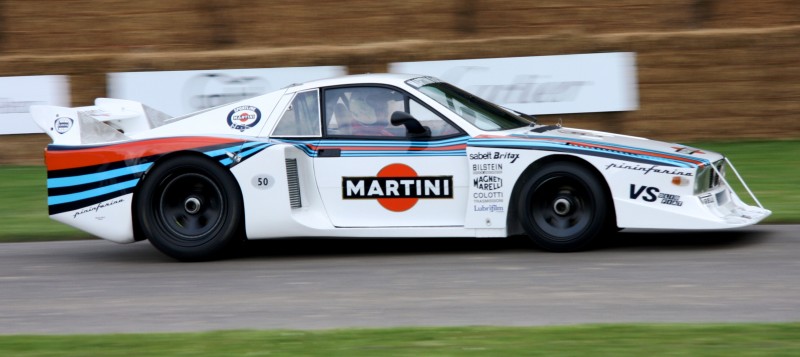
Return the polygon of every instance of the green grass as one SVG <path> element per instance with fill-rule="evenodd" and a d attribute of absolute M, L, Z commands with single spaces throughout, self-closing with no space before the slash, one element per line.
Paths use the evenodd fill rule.
<path fill-rule="evenodd" d="M 691 143 L 691 145 L 704 149 L 720 152 L 729 157 L 764 206 L 773 211 L 773 215 L 766 220 L 770 223 L 800 223 L 800 144 L 800 140 L 789 141 L 747 142 L 719 142 Z M 67 226 L 50 220 L 47 214 L 46 193 L 46 173 L 44 167 L 0 166 L 0 241 L 22 241 L 86 238 L 90 236 Z M 752 203 L 743 189 L 737 186 L 733 174 L 729 173 L 729 179 L 744 200 Z"/>
<path fill-rule="evenodd" d="M 41 166 L 0 166 L 0 241 L 25 241 L 87 238 L 89 235 L 69 226 L 50 220 L 47 209 L 46 170 Z"/>
<path fill-rule="evenodd" d="M 0 355 L 22 357 L 37 356 L 143 356 L 380 356 L 651 356 L 800 356 L 800 323 L 776 324 L 669 324 L 589 325 L 546 327 L 473 327 L 354 329 L 311 331 L 223 331 L 196 333 L 31 336 L 25 335 L 0 336 Z"/>

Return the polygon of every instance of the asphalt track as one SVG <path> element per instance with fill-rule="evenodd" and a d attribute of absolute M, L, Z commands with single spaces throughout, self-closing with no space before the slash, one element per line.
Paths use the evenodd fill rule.
<path fill-rule="evenodd" d="M 546 253 L 529 247 L 523 240 L 429 239 L 385 240 L 331 240 L 313 239 L 267 241 L 249 245 L 241 257 L 209 263 L 178 263 L 160 254 L 145 241 L 127 246 L 97 240 L 64 242 L 0 244 L 0 334 L 35 333 L 106 333 L 213 330 L 224 329 L 309 329 L 355 327 L 471 325 L 537 325 L 626 322 L 745 322 L 800 321 L 800 225 L 766 225 L 731 231 L 676 233 L 622 232 L 609 246 L 595 251 L 565 254 Z"/>

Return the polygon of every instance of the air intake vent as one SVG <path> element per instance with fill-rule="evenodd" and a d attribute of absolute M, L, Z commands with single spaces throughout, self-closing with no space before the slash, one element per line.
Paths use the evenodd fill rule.
<path fill-rule="evenodd" d="M 287 174 L 288 188 L 290 199 L 290 204 L 292 208 L 301 208 L 301 194 L 299 182 L 299 178 L 297 164 L 297 159 L 286 159 L 285 162 Z"/>
<path fill-rule="evenodd" d="M 711 170 L 709 179 L 708 188 L 712 189 L 720 185 L 721 181 L 719 173 L 724 175 L 724 167 L 725 163 L 724 160 L 718 160 L 714 165 L 718 170 Z"/>

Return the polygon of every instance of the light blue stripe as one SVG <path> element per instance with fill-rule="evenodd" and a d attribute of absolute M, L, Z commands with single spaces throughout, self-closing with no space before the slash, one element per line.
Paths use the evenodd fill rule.
<path fill-rule="evenodd" d="M 260 144 L 260 142 L 247 142 L 243 144 L 238 144 L 226 147 L 226 148 L 209 151 L 203 153 L 209 156 L 212 157 L 224 155 L 230 152 L 237 152 L 244 148 L 252 147 L 252 146 Z"/>
<path fill-rule="evenodd" d="M 246 151 L 240 154 L 240 157 L 244 158 L 260 151 L 269 146 L 271 146 L 271 144 L 263 144 L 256 147 Z"/>
<path fill-rule="evenodd" d="M 308 147 L 304 144 L 294 144 L 295 147 L 301 150 L 311 157 L 316 156 L 316 151 L 313 150 Z"/>
<path fill-rule="evenodd" d="M 592 145 L 611 146 L 623 149 L 637 150 L 644 151 L 661 154 L 667 154 L 678 157 L 689 159 L 697 160 L 698 158 L 690 156 L 683 155 L 676 153 L 668 153 L 655 150 L 648 149 L 640 147 L 636 147 L 618 144 L 605 142 L 588 140 L 584 139 L 574 139 L 562 137 L 546 136 L 540 138 L 559 140 L 568 140 L 580 143 L 584 143 Z M 524 138 L 526 136 L 520 136 Z"/>
<path fill-rule="evenodd" d="M 357 147 L 377 147 L 398 148 L 398 150 L 367 150 L 363 151 L 359 150 L 346 151 L 342 152 L 342 156 L 356 157 L 361 156 L 367 157 L 378 156 L 461 156 L 466 155 L 465 149 L 457 150 L 437 151 L 436 148 L 467 143 L 470 137 L 466 136 L 457 137 L 434 141 L 390 140 L 337 140 L 333 139 L 321 140 L 291 140 L 281 139 L 274 142 L 291 144 L 311 157 L 318 157 L 317 152 L 306 145 L 311 144 L 321 148 L 336 148 L 344 146 Z M 410 151 L 409 148 L 430 149 L 430 151 Z"/>
<path fill-rule="evenodd" d="M 665 152 L 649 149 L 624 145 L 581 139 L 573 139 L 561 137 L 547 136 L 538 136 L 534 137 L 522 134 L 514 134 L 513 137 L 523 139 L 521 140 L 536 138 L 540 138 L 558 140 L 568 140 L 580 143 L 584 143 L 592 145 L 611 146 L 623 149 L 626 149 L 644 151 L 656 154 L 664 154 L 682 158 L 684 159 L 704 162 L 707 165 L 711 164 L 709 160 L 692 156 L 679 154 L 680 153 Z"/>
<path fill-rule="evenodd" d="M 386 157 L 393 156 L 411 157 L 418 156 L 466 156 L 466 151 L 460 150 L 462 151 L 429 151 L 419 152 L 415 151 L 409 152 L 376 151 L 348 151 L 342 152 L 341 156 L 346 157 L 378 157 L 382 156 Z"/>
<path fill-rule="evenodd" d="M 76 193 L 64 195 L 48 197 L 48 205 L 53 205 L 67 203 L 82 200 L 130 188 L 135 187 L 140 179 L 136 179 L 126 181 L 111 185 Z"/>
<path fill-rule="evenodd" d="M 273 144 L 267 143 L 261 143 L 260 145 L 256 147 L 241 153 L 239 156 L 240 158 L 244 158 L 249 156 L 260 151 L 261 150 L 272 145 Z M 219 161 L 223 166 L 228 166 L 232 164 L 233 163 L 233 159 L 228 157 L 224 158 Z M 252 145 L 247 145 L 250 146 L 254 146 Z"/>
<path fill-rule="evenodd" d="M 72 186 L 91 183 L 137 173 L 146 171 L 153 163 L 146 163 L 133 166 L 116 169 L 95 173 L 69 177 L 47 179 L 47 188 L 56 188 Z"/>
<path fill-rule="evenodd" d="M 471 142 L 470 145 L 477 147 L 493 147 L 502 146 L 506 147 L 529 148 L 570 148 L 581 151 L 592 152 L 603 152 L 619 156 L 643 159 L 650 161 L 659 162 L 674 166 L 689 168 L 693 168 L 698 165 L 678 160 L 640 154 L 629 153 L 621 151 L 617 151 L 612 149 L 594 148 L 585 147 L 581 146 L 569 145 L 565 143 L 555 142 L 541 142 L 519 141 L 489 140 L 480 142 Z M 706 161 L 698 158 L 692 158 L 697 160 Z M 644 150 L 643 151 L 653 152 L 654 151 Z"/>
<path fill-rule="evenodd" d="M 379 146 L 384 147 L 436 147 L 463 144 L 467 142 L 468 138 L 461 137 L 459 138 L 432 141 L 393 140 L 392 141 L 382 140 L 369 141 L 363 140 L 324 140 L 319 142 L 318 146 L 344 146 L 367 147 Z"/>

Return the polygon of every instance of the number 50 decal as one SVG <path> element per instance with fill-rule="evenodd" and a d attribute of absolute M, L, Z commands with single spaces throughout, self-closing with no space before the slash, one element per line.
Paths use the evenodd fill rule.
<path fill-rule="evenodd" d="M 257 189 L 267 189 L 272 186 L 274 182 L 274 178 L 268 175 L 262 175 L 264 174 L 260 175 L 257 175 L 252 178 L 251 182 L 252 186 L 256 188 Z"/>

